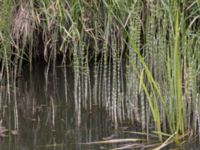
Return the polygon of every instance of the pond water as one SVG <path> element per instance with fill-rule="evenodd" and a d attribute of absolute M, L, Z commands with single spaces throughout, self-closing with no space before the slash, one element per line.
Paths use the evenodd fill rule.
<path fill-rule="evenodd" d="M 120 112 L 112 111 L 117 108 L 111 108 L 113 99 L 120 99 L 126 102 L 126 100 L 122 96 L 126 97 L 123 73 L 123 70 L 119 71 L 115 80 L 113 74 L 106 76 L 100 66 L 95 75 L 92 71 L 87 72 L 87 69 L 81 68 L 76 69 L 69 67 L 58 66 L 54 69 L 46 65 L 38 63 L 33 67 L 33 71 L 30 73 L 25 67 L 17 81 L 16 97 L 12 95 L 15 93 L 11 89 L 11 98 L 13 101 L 11 106 L 8 106 L 2 102 L 1 118 L 2 118 L 2 126 L 4 126 L 10 131 L 6 133 L 7 137 L 2 137 L 0 143 L 0 150 L 83 150 L 91 150 L 95 149 L 99 150 L 116 148 L 122 146 L 127 146 L 127 149 L 131 149 L 127 143 L 121 144 L 85 144 L 91 142 L 119 138 L 141 138 L 145 139 L 146 137 L 123 132 L 132 130 L 136 131 L 141 130 L 141 126 L 137 126 L 137 122 L 134 122 L 123 116 L 130 116 L 131 113 L 125 107 L 129 105 L 129 102 L 120 104 L 122 111 L 117 116 L 122 119 L 124 124 L 120 123 L 120 119 L 116 121 L 115 114 Z M 198 149 L 199 145 L 198 140 L 190 145 L 186 145 L 182 148 L 191 149 Z M 138 149 L 139 149 L 146 144 L 138 143 Z M 102 102 L 105 97 L 109 97 L 105 103 Z M 1 101 L 3 100 L 5 94 L 2 94 Z M 95 80 L 99 80 L 98 84 L 95 84 Z M 151 147 L 147 145 L 146 149 L 151 149 Z M 104 81 L 105 79 L 107 81 L 105 86 Z M 119 88 L 115 89 L 114 84 Z M 119 92 L 121 94 L 114 95 Z M 16 99 L 16 103 L 12 99 Z M 14 129 L 18 127 L 18 131 Z"/>
<path fill-rule="evenodd" d="M 86 145 L 86 143 L 103 139 L 109 137 L 115 137 L 119 134 L 118 131 L 114 130 L 112 122 L 106 110 L 98 104 L 91 104 L 90 109 L 84 108 L 88 106 L 79 108 L 80 112 L 75 109 L 80 106 L 76 106 L 75 98 L 79 96 L 84 100 L 89 99 L 83 92 L 86 91 L 74 91 L 76 84 L 74 76 L 74 69 L 70 67 L 65 67 L 66 71 L 62 66 L 57 66 L 55 72 L 46 65 L 38 63 L 33 67 L 33 71 L 29 73 L 28 68 L 24 68 L 17 81 L 16 97 L 17 101 L 17 116 L 16 116 L 14 107 L 13 109 L 14 101 L 11 107 L 5 105 L 1 115 L 3 119 L 2 126 L 4 126 L 12 132 L 6 132 L 7 137 L 1 138 L 0 149 L 9 150 L 38 150 L 51 149 L 55 150 L 66 149 L 72 150 L 87 149 L 105 149 L 117 146 L 114 144 L 106 147 L 102 145 Z M 91 94 L 88 87 L 84 87 L 84 89 L 88 90 L 88 95 Z M 15 131 L 13 126 L 17 126 L 20 130 Z M 14 91 L 11 91 L 11 99 L 15 99 L 12 95 Z M 82 77 L 86 75 L 81 71 Z M 81 106 L 88 104 L 80 104 Z M 81 86 L 86 86 L 82 84 Z"/>

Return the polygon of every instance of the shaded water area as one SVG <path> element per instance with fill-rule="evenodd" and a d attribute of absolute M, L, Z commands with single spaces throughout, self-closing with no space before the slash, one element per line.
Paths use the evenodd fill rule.
<path fill-rule="evenodd" d="M 22 74 L 19 75 L 16 85 L 16 92 L 11 86 L 11 106 L 4 104 L 4 100 L 8 97 L 2 85 L 1 90 L 1 104 L 2 108 L 1 112 L 2 126 L 4 126 L 10 131 L 6 133 L 7 137 L 1 138 L 0 145 L 0 149 L 5 150 L 81 150 L 110 149 L 120 147 L 128 147 L 125 149 L 132 149 L 129 147 L 135 143 L 128 142 L 117 144 L 84 144 L 96 141 L 115 139 L 132 138 L 132 139 L 141 138 L 145 140 L 147 136 L 132 134 L 128 131 L 142 131 L 142 126 L 140 122 L 142 117 L 139 108 L 135 108 L 134 99 L 127 88 L 130 86 L 126 81 L 125 68 L 118 66 L 117 72 L 113 71 L 113 66 L 103 67 L 103 64 L 98 65 L 89 69 L 87 68 L 73 67 L 45 65 L 39 62 L 34 65 L 32 72 L 29 72 L 28 66 L 23 68 Z M 143 148 L 150 149 L 152 148 L 157 140 L 157 137 L 152 138 L 154 141 L 152 146 L 141 142 L 137 143 L 135 147 L 139 149 Z M 199 145 L 198 139 L 191 142 L 193 143 L 184 145 L 181 149 L 198 149 Z"/>
<path fill-rule="evenodd" d="M 114 129 L 114 125 L 111 118 L 103 105 L 99 100 L 103 98 L 102 90 L 103 88 L 101 84 L 96 87 L 98 91 L 95 95 L 92 90 L 94 83 L 94 75 L 86 73 L 83 69 L 70 67 L 57 66 L 54 68 L 39 62 L 34 65 L 32 72 L 29 72 L 29 67 L 24 67 L 22 72 L 17 80 L 16 96 L 17 104 L 13 102 L 10 107 L 4 104 L 4 99 L 9 96 L 5 93 L 6 87 L 2 88 L 1 97 L 3 108 L 1 112 L 1 117 L 3 121 L 2 126 L 5 126 L 10 131 L 8 137 L 2 138 L 1 140 L 0 149 L 12 150 L 17 149 L 21 150 L 44 149 L 104 149 L 106 146 L 97 145 L 89 146 L 82 144 L 85 143 L 100 140 L 103 138 L 115 137 L 119 134 L 117 130 Z M 13 88 L 11 86 L 11 100 L 15 99 Z M 101 82 L 103 74 L 99 73 L 98 77 Z M 20 129 L 17 131 L 13 130 L 16 127 Z M 78 74 L 74 71 L 80 71 Z M 112 146 L 116 148 L 116 145 Z"/>

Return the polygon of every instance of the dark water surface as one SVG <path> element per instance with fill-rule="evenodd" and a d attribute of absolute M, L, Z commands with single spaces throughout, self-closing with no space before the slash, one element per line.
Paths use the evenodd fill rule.
<path fill-rule="evenodd" d="M 135 136 L 122 132 L 122 130 L 129 130 L 133 129 L 129 122 L 125 124 L 119 124 L 119 130 L 115 130 L 114 127 L 113 119 L 106 108 L 107 103 L 104 104 L 99 102 L 99 99 L 103 99 L 104 97 L 101 91 L 95 94 L 91 89 L 93 89 L 94 75 L 90 73 L 92 77 L 89 79 L 84 77 L 86 73 L 83 71 L 77 80 L 74 69 L 69 67 L 65 68 L 61 66 L 57 66 L 55 70 L 44 65 L 38 64 L 33 68 L 32 73 L 29 73 L 28 69 L 24 69 L 24 70 L 17 82 L 16 96 L 17 102 L 17 111 L 11 107 L 5 106 L 1 116 L 3 121 L 2 125 L 9 129 L 8 136 L 0 139 L 0 150 L 93 150 L 98 149 L 96 150 L 110 149 L 128 145 L 110 144 L 86 145 L 85 143 L 114 138 L 139 138 L 139 136 Z M 189 149 L 194 150 L 199 148 L 199 141 L 193 141 L 193 143 L 185 145 L 176 149 Z M 134 122 L 134 131 L 141 129 Z M 98 71 L 98 80 L 102 79 L 103 74 L 100 76 Z M 16 134 L 14 124 L 19 129 Z M 104 85 L 99 83 L 98 87 Z M 77 102 L 76 99 L 80 99 Z"/>
<path fill-rule="evenodd" d="M 56 72 L 55 73 L 51 67 L 48 71 L 48 66 L 44 66 L 38 63 L 33 69 L 31 74 L 26 67 L 17 82 L 17 119 L 16 118 L 13 107 L 4 106 L 4 117 L 2 125 L 9 129 L 10 132 L 6 132 L 9 136 L 1 139 L 0 150 L 61 150 L 98 149 L 106 149 L 117 146 L 113 144 L 109 146 L 99 145 L 89 145 L 83 144 L 90 142 L 100 140 L 107 137 L 120 134 L 118 131 L 114 130 L 111 119 L 105 109 L 93 104 L 89 110 L 82 108 L 80 108 L 81 113 L 76 111 L 74 97 L 75 93 L 74 88 L 75 84 L 74 71 L 70 66 L 65 71 L 62 66 L 56 68 Z M 18 131 L 15 134 L 14 125 L 14 120 L 17 120 Z M 78 121 L 80 117 L 82 121 Z"/>

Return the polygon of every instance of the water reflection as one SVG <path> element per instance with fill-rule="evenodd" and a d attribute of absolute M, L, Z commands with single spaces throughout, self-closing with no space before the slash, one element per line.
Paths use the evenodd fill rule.
<path fill-rule="evenodd" d="M 61 149 L 65 150 L 70 149 L 74 150 L 85 149 L 99 149 L 99 146 L 87 146 L 80 143 L 84 143 L 99 140 L 105 137 L 112 135 L 113 131 L 112 121 L 106 110 L 96 104 L 92 104 L 92 99 L 89 87 L 91 88 L 91 84 L 85 74 L 79 72 L 69 67 L 68 68 L 62 67 L 57 67 L 56 72 L 53 72 L 50 67 L 40 64 L 36 64 L 33 69 L 32 73 L 25 71 L 22 72 L 22 78 L 17 81 L 17 97 L 18 107 L 17 111 L 19 131 L 17 135 L 13 135 L 9 132 L 10 136 L 1 140 L 0 149 L 13 150 L 32 150 L 55 149 L 53 150 Z M 14 121 L 15 113 L 13 107 L 5 107 L 4 126 L 8 127 L 10 131 L 14 129 Z M 89 107 L 85 106 L 89 104 Z"/>

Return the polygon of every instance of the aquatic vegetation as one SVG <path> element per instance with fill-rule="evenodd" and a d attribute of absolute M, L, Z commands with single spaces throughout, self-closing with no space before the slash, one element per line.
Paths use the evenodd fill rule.
<path fill-rule="evenodd" d="M 93 106 L 105 107 L 112 119 L 114 128 L 116 128 L 126 120 L 131 120 L 133 125 L 139 123 L 141 126 L 140 130 L 147 133 L 147 141 L 150 134 L 154 129 L 160 141 L 164 141 L 161 147 L 165 146 L 172 140 L 177 143 L 181 140 L 185 138 L 188 132 L 200 135 L 200 32 L 200 2 L 196 0 L 165 1 L 143 0 L 122 1 L 118 0 L 83 1 L 77 0 L 58 0 L 54 1 L 48 0 L 24 0 L 16 1 L 5 0 L 0 2 L 0 14 L 0 47 L 0 81 L 6 80 L 6 98 L 4 103 L 0 93 L 1 111 L 3 103 L 14 104 L 14 125 L 15 129 L 19 129 L 18 118 L 17 84 L 16 79 L 17 74 L 21 72 L 24 63 L 29 63 L 29 70 L 32 70 L 33 62 L 39 60 L 44 60 L 48 66 L 45 69 L 46 92 L 49 82 L 48 77 L 51 67 L 53 68 L 53 74 L 56 79 L 56 69 L 58 64 L 66 67 L 69 61 L 73 66 L 74 70 L 73 74 L 75 79 L 73 87 L 74 91 L 73 96 L 77 119 L 77 124 L 81 126 L 81 113 L 82 109 L 91 110 Z M 51 96 L 52 123 L 55 127 L 55 115 L 56 111 L 54 98 Z M 68 95 L 68 88 L 66 72 L 64 69 L 65 75 L 64 87 L 66 104 L 69 104 Z M 164 138 L 164 134 L 169 134 L 168 139 Z M 92 65 L 93 69 L 89 69 Z"/>

